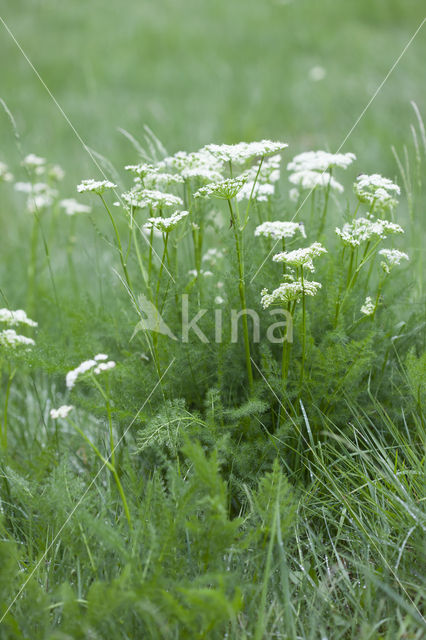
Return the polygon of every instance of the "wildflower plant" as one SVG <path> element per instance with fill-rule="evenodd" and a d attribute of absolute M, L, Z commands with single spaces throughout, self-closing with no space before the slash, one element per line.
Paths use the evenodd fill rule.
<path fill-rule="evenodd" d="M 293 604 L 303 591 L 309 603 L 331 612 L 341 636 L 349 637 L 377 596 L 379 578 L 387 588 L 386 572 L 391 568 L 392 590 L 375 632 L 393 607 L 404 601 L 402 628 L 418 620 L 415 607 L 392 578 L 404 575 L 403 588 L 413 590 L 412 557 L 419 558 L 421 519 L 418 497 L 421 491 L 422 357 L 408 351 L 408 340 L 420 345 L 418 315 L 406 305 L 403 322 L 392 304 L 395 298 L 412 301 L 410 288 L 399 285 L 417 260 L 390 243 L 405 243 L 403 215 L 391 219 L 397 206 L 382 191 L 395 200 L 400 192 L 382 179 L 359 180 L 344 202 L 339 174 L 353 171 L 354 155 L 307 151 L 289 162 L 291 193 L 280 182 L 281 153 L 288 145 L 272 141 L 206 146 L 195 152 L 180 151 L 171 155 L 149 135 L 149 148 L 125 166 L 123 181 L 115 174 L 81 181 L 74 199 L 59 186 L 60 171 L 43 158 L 27 158 L 28 181 L 15 184 L 16 197 L 38 201 L 33 213 L 48 230 L 48 251 L 57 266 L 64 259 L 54 240 L 75 223 L 85 232 L 90 222 L 104 246 L 99 256 L 90 251 L 90 273 L 84 265 L 88 239 L 74 245 L 81 258 L 74 267 L 86 286 L 73 297 L 61 268 L 52 271 L 58 283 L 57 299 L 42 272 L 34 306 L 37 312 L 0 308 L 0 355 L 7 399 L 0 438 L 7 463 L 2 468 L 0 523 L 5 532 L 0 555 L 14 536 L 22 547 L 14 561 L 10 552 L 0 589 L 34 567 L 32 539 L 45 547 L 53 532 L 61 531 L 61 545 L 53 544 L 54 562 L 42 562 L 32 586 L 46 615 L 45 637 L 56 633 L 169 637 L 281 636 L 302 637 L 318 634 L 318 625 Z M 310 220 L 300 202 L 307 189 L 313 189 Z M 29 358 L 40 363 L 25 379 L 20 364 Z M 357 621 L 342 628 L 349 609 L 359 607 Z M 120 365 L 103 353 L 95 344 L 114 350 Z M 117 261 L 120 267 L 111 281 L 105 274 Z M 364 563 L 352 553 L 362 544 Z M 99 281 L 99 294 L 91 296 L 92 284 Z M 112 633 L 105 621 L 118 620 Z M 10 384 L 18 369 L 20 385 Z M 24 596 L 16 602 L 26 613 Z M 29 451 L 30 465 L 20 452 Z M 106 479 L 96 468 L 107 468 Z"/>

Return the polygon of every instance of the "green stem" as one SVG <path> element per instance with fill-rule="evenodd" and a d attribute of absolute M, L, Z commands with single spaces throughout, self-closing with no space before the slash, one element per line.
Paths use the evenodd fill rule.
<path fill-rule="evenodd" d="M 1 436 L 0 440 L 2 448 L 5 450 L 7 449 L 7 438 L 8 416 L 8 408 L 11 386 L 16 370 L 12 370 L 10 362 L 8 362 L 8 377 L 6 389 L 6 393 L 4 411 L 3 423 L 3 427 L 0 434 Z"/>
<path fill-rule="evenodd" d="M 302 298 L 302 356 L 301 367 L 300 386 L 302 386 L 304 375 L 305 358 L 306 356 L 305 352 L 306 350 L 306 298 L 304 288 L 304 280 L 303 265 L 301 268 Z"/>
<path fill-rule="evenodd" d="M 241 232 L 237 225 L 237 221 L 234 213 L 230 199 L 227 200 L 229 207 L 234 234 L 238 265 L 239 277 L 239 291 L 241 306 L 241 310 L 246 310 L 246 302 L 245 285 L 243 251 L 243 244 L 242 246 L 243 237 Z M 244 341 L 246 364 L 249 388 L 250 396 L 253 392 L 253 377 L 250 350 L 250 343 L 249 338 L 247 314 L 244 312 L 242 317 L 243 323 L 243 327 Z"/>
<path fill-rule="evenodd" d="M 117 486 L 122 502 L 124 510 L 130 529 L 133 529 L 130 513 L 124 491 L 116 469 L 114 465 L 106 458 L 102 454 L 96 446 L 86 435 L 82 430 L 72 419 L 68 418 L 69 421 L 76 430 L 82 437 L 86 442 L 92 449 L 102 462 L 111 472 L 113 476 Z"/>
<path fill-rule="evenodd" d="M 34 307 L 36 278 L 37 264 L 37 254 L 39 230 L 39 221 L 37 216 L 34 212 L 33 217 L 33 224 L 31 236 L 30 259 L 28 267 L 28 290 L 27 311 L 29 315 L 32 315 Z"/>
<path fill-rule="evenodd" d="M 117 242 L 120 260 L 125 278 L 129 290 L 133 293 L 133 291 L 130 279 L 127 268 L 126 259 L 125 261 L 123 250 L 119 233 L 117 226 L 109 208 L 106 203 L 105 199 L 103 198 L 102 194 L 98 194 L 107 212 L 113 227 Z"/>
<path fill-rule="evenodd" d="M 329 175 L 330 176 L 329 180 L 325 194 L 324 202 L 324 206 L 321 218 L 320 226 L 318 235 L 321 236 L 324 230 L 329 199 L 331 180 L 332 174 L 332 170 L 330 170 Z"/>

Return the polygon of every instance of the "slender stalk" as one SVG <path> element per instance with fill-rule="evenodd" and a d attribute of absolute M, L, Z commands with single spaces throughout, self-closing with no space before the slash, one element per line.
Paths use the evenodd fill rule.
<path fill-rule="evenodd" d="M 28 267 L 28 283 L 27 306 L 27 310 L 30 315 L 32 314 L 34 308 L 36 279 L 37 263 L 37 255 L 39 231 L 39 222 L 38 217 L 34 212 L 33 217 L 33 225 L 31 234 L 30 257 L 30 261 Z"/>
<path fill-rule="evenodd" d="M 302 357 L 301 366 L 300 385 L 301 387 L 303 382 L 304 376 L 304 372 L 306 352 L 306 299 L 304 288 L 304 278 L 303 265 L 301 268 L 302 298 Z"/>
<path fill-rule="evenodd" d="M 245 283 L 244 270 L 243 247 L 242 243 L 243 237 L 241 232 L 237 225 L 237 221 L 234 213 L 230 199 L 227 200 L 229 207 L 234 234 L 236 251 L 238 264 L 239 278 L 239 291 L 241 307 L 242 310 L 246 310 L 246 304 Z M 250 343 L 249 338 L 247 314 L 243 313 L 242 319 L 243 323 L 243 329 L 245 353 L 249 390 L 251 395 L 253 392 L 253 377 L 250 350 Z"/>
<path fill-rule="evenodd" d="M 134 528 L 133 527 L 131 517 L 127 502 L 123 488 L 115 466 L 106 458 L 102 454 L 96 446 L 86 435 L 83 431 L 73 420 L 68 417 L 69 421 L 76 430 L 86 442 L 92 449 L 102 462 L 111 472 L 113 476 L 117 486 L 122 502 L 124 510 L 130 529 Z"/>
<path fill-rule="evenodd" d="M 330 175 L 329 180 L 325 193 L 324 204 L 324 206 L 321 218 L 319 230 L 319 234 L 317 235 L 321 236 L 324 230 L 329 199 L 331 180 L 332 175 L 332 171 L 330 168 L 329 177 Z"/>
<path fill-rule="evenodd" d="M 114 219 L 109 208 L 106 203 L 105 199 L 103 198 L 102 194 L 98 194 L 107 212 L 113 227 L 117 242 L 120 260 L 125 278 L 130 291 L 133 292 L 131 283 L 127 268 L 127 266 L 123 251 L 122 245 L 118 229 Z"/>
<path fill-rule="evenodd" d="M 4 410 L 3 419 L 3 426 L 0 435 L 0 440 L 1 446 L 5 451 L 7 448 L 7 439 L 8 417 L 8 408 L 11 386 L 16 370 L 12 370 L 10 362 L 8 360 L 8 377 L 6 389 L 6 393 Z"/>

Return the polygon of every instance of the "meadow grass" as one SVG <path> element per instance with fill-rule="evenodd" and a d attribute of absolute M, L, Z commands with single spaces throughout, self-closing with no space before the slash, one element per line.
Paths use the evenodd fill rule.
<path fill-rule="evenodd" d="M 424 103 L 424 88 L 419 81 L 424 38 L 415 44 L 344 149 L 358 156 L 305 158 L 285 168 L 296 153 L 323 147 L 335 149 L 423 17 L 416 2 L 359 2 L 343 9 L 330 2 L 200 3 L 167 1 L 146 6 L 65 5 L 41 0 L 30 7 L 23 1 L 7 5 L 3 16 L 86 141 L 103 154 L 95 157 L 105 175 L 96 170 L 7 38 L 0 45 L 15 64 L 2 73 L 4 95 L 2 157 L 15 177 L 1 181 L 0 335 L 1 400 L 0 555 L 0 639 L 59 639 L 72 638 L 419 639 L 425 634 L 424 473 L 426 363 L 424 348 L 423 229 L 425 142 L 423 122 L 406 96 Z M 209 143 L 268 137 L 283 139 L 290 148 L 209 147 L 193 158 L 172 155 L 179 148 L 189 152 Z M 292 341 L 273 341 L 267 327 L 285 317 L 287 323 L 273 334 L 291 330 Z M 198 323 L 207 343 L 191 329 L 186 340 L 182 321 L 204 311 Z M 236 338 L 231 321 L 246 307 L 259 317 L 259 341 L 253 332 L 253 316 L 239 318 Z M 323 81 L 309 81 L 309 70 L 319 64 L 328 72 Z M 113 135 L 117 124 L 134 133 L 134 141 Z M 376 182 L 358 178 L 359 173 L 387 175 Z M 48 159 L 27 158 L 30 150 Z M 62 181 L 55 164 L 66 169 Z M 7 312 L 25 308 L 27 316 Z"/>

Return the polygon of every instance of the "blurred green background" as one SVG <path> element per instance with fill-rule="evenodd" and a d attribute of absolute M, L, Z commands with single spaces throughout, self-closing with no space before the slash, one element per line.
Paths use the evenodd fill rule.
<path fill-rule="evenodd" d="M 150 126 L 171 153 L 179 149 L 192 150 L 208 142 L 233 142 L 268 137 L 285 140 L 291 144 L 287 157 L 311 148 L 325 147 L 335 151 L 425 16 L 426 8 L 420 0 L 125 0 L 111 2 L 96 0 L 1 0 L 2 17 L 87 145 L 110 158 L 117 167 L 135 158 L 134 150 L 116 128 L 122 127 L 140 139 L 144 123 Z M 83 177 L 96 174 L 89 157 L 4 27 L 0 24 L 0 94 L 16 118 L 26 152 L 32 151 L 64 166 L 70 186 Z M 358 154 L 360 171 L 395 175 L 395 165 L 389 146 L 403 147 L 414 115 L 409 102 L 414 99 L 424 112 L 426 90 L 425 86 L 426 30 L 424 26 L 343 149 Z M 13 165 L 19 161 L 7 118 L 1 113 L 0 159 Z M 311 69 L 320 66 L 326 71 L 323 80 L 312 80 Z"/>

